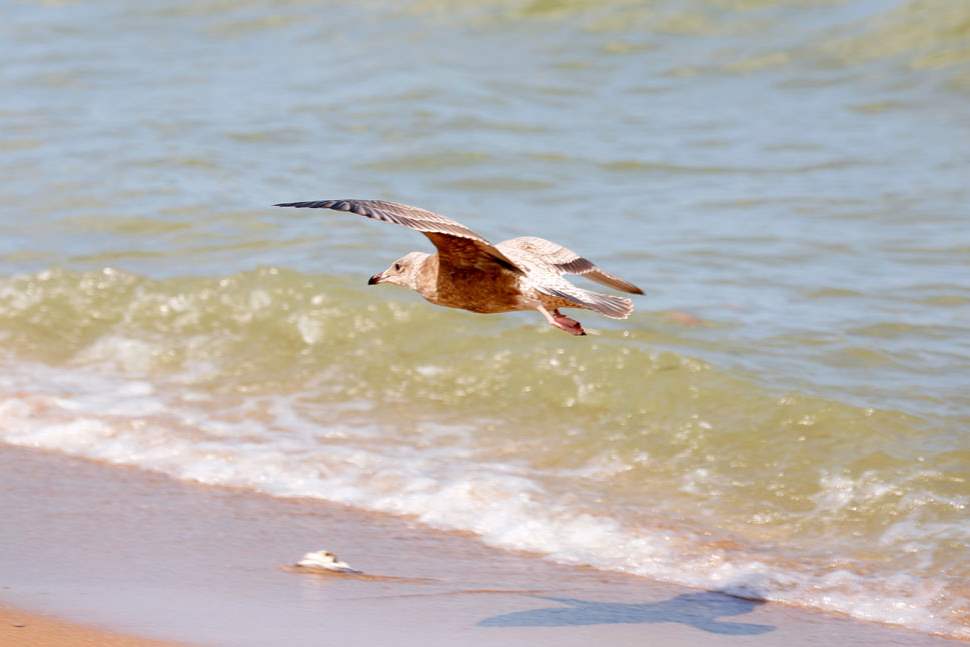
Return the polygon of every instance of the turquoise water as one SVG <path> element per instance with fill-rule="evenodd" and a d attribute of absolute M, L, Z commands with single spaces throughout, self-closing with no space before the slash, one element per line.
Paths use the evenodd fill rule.
<path fill-rule="evenodd" d="M 823 2 L 660 0 L 652 2 L 286 2 L 18 3 L 6 8 L 0 36 L 0 306 L 2 441 L 51 447 L 200 480 L 332 499 L 475 532 L 489 543 L 710 588 L 722 588 L 967 637 L 970 522 L 970 329 L 970 5 L 944 1 Z M 445 213 L 496 241 L 532 233 L 566 244 L 646 289 L 627 322 L 579 317 L 596 335 L 577 341 L 548 328 L 538 315 L 480 316 L 434 308 L 399 290 L 366 287 L 367 277 L 426 241 L 414 232 L 331 212 L 272 209 L 275 202 L 348 197 L 395 199 Z"/>

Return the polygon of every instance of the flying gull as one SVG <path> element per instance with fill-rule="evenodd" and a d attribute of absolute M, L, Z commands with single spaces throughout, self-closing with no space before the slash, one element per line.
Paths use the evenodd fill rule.
<path fill-rule="evenodd" d="M 628 298 L 598 293 L 577 287 L 564 278 L 564 274 L 575 274 L 628 293 L 644 294 L 640 288 L 603 270 L 587 259 L 559 244 L 537 237 L 515 238 L 495 245 L 458 222 L 430 211 L 394 202 L 373 200 L 324 200 L 276 204 L 281 207 L 326 208 L 405 226 L 423 233 L 437 248 L 437 254 L 412 252 L 396 261 L 384 271 L 371 277 L 367 284 L 389 283 L 415 290 L 431 303 L 481 313 L 498 313 L 529 310 L 538 310 L 551 325 L 573 335 L 586 335 L 581 323 L 560 313 L 560 308 L 579 308 L 594 311 L 611 318 L 625 319 L 633 312 L 633 304 Z"/>

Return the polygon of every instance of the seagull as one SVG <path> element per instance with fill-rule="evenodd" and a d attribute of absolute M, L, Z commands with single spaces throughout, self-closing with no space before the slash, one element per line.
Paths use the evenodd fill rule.
<path fill-rule="evenodd" d="M 368 285 L 387 283 L 411 289 L 433 304 L 480 313 L 496 313 L 535 310 L 541 313 L 549 324 L 570 334 L 579 336 L 587 334 L 581 324 L 560 312 L 561 308 L 577 308 L 594 311 L 611 318 L 625 319 L 633 312 L 631 299 L 591 291 L 575 286 L 563 277 L 567 274 L 579 275 L 630 294 L 644 294 L 639 287 L 603 270 L 592 262 L 561 245 L 538 237 L 521 237 L 494 244 L 463 225 L 442 215 L 426 210 L 390 201 L 344 199 L 283 203 L 274 206 L 302 208 L 323 208 L 352 213 L 369 218 L 404 226 L 422 232 L 437 248 L 437 253 L 412 252 L 397 260 L 382 272 L 369 278 Z"/>

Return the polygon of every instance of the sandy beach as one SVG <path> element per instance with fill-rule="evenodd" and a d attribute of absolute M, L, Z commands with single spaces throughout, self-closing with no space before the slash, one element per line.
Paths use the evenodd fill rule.
<path fill-rule="evenodd" d="M 939 645 L 960 643 L 908 631 L 774 604 L 764 604 L 581 567 L 554 564 L 531 555 L 490 549 L 469 536 L 431 530 L 401 518 L 365 513 L 317 501 L 274 498 L 232 489 L 189 484 L 132 468 L 116 467 L 40 451 L 0 445 L 0 495 L 5 523 L 0 526 L 0 600 L 4 605 L 0 644 L 117 645 L 157 644 L 123 636 L 127 635 L 199 645 L 533 645 L 537 644 L 682 645 Z M 306 552 L 329 548 L 366 575 L 325 575 L 305 573 L 288 567 Z M 120 633 L 110 641 L 88 625 Z"/>

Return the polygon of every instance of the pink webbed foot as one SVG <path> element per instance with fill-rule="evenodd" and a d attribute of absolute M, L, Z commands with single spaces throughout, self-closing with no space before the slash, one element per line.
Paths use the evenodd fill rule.
<path fill-rule="evenodd" d="M 581 323 L 562 314 L 558 310 L 554 310 L 552 316 L 552 324 L 570 334 L 577 336 L 585 336 L 586 333 L 581 324 Z"/>

